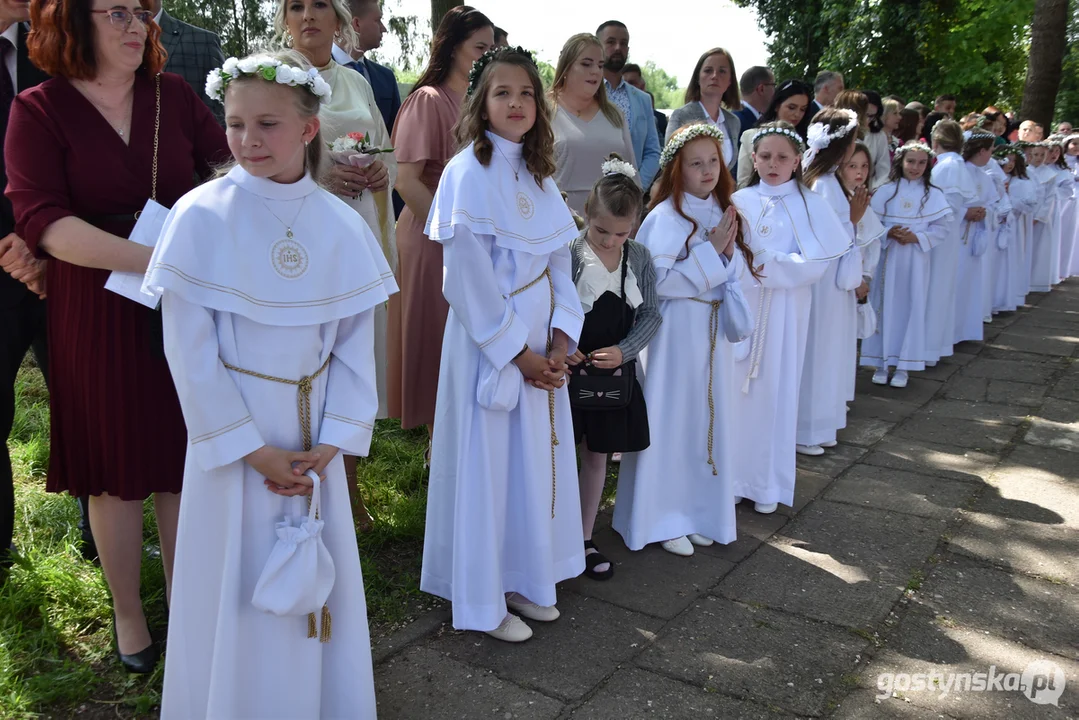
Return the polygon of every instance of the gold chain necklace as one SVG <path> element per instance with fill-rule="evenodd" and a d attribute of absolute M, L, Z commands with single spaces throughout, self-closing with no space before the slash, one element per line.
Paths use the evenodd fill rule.
<path fill-rule="evenodd" d="M 508 164 L 515 177 L 515 181 L 519 181 L 519 174 L 523 160 L 523 154 L 521 159 L 518 163 L 517 167 L 515 170 L 512 164 L 496 142 L 491 141 L 495 148 Z"/>
<path fill-rule="evenodd" d="M 260 196 L 257 196 L 262 203 L 275 219 L 286 228 L 286 237 L 289 239 L 293 239 L 293 233 L 290 226 L 297 221 L 308 196 L 307 194 L 304 198 L 291 223 L 285 223 Z"/>

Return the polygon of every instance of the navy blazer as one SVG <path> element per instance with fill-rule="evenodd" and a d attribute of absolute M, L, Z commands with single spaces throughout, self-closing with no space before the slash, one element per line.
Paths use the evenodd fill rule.
<path fill-rule="evenodd" d="M 743 132 L 756 126 L 758 119 L 754 112 L 743 104 L 742 109 L 734 112 L 735 116 L 738 117 L 741 123 L 741 129 Z"/>

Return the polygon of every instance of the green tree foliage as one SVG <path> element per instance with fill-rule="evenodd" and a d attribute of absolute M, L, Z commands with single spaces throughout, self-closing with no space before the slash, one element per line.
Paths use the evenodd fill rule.
<path fill-rule="evenodd" d="M 641 66 L 643 79 L 647 89 L 654 96 L 654 108 L 659 109 L 669 109 L 681 107 L 684 103 L 683 101 L 685 89 L 679 87 L 677 78 L 670 75 L 663 69 L 658 67 L 654 61 L 649 60 Z"/>
<path fill-rule="evenodd" d="M 1075 2 L 1071 13 L 1067 38 L 1068 50 L 1065 56 L 1061 84 L 1058 92 L 1054 117 L 1054 125 L 1062 121 L 1068 121 L 1079 126 L 1079 2 Z"/>
<path fill-rule="evenodd" d="M 169 0 L 166 8 L 169 14 L 183 21 L 209 30 L 217 34 L 221 40 L 225 56 L 242 57 L 267 42 L 272 34 L 272 18 L 277 4 L 250 0 Z"/>
<path fill-rule="evenodd" d="M 979 110 L 990 104 L 1017 108 L 1025 73 L 1034 0 L 736 0 L 740 5 L 756 8 L 764 30 L 773 38 L 769 46 L 770 61 L 777 78 L 799 77 L 811 80 L 820 69 L 843 71 L 848 87 L 863 87 L 926 102 L 945 91 L 958 95 L 960 112 Z"/>

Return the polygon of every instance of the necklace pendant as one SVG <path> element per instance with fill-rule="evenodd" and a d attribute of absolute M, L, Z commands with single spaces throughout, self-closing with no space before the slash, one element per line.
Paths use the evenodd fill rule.
<path fill-rule="evenodd" d="M 286 228 L 286 237 L 289 239 L 293 239 L 293 234 L 291 230 L 291 228 Z"/>

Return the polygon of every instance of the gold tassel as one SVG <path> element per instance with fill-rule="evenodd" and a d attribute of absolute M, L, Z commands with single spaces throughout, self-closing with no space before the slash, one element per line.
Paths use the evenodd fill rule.
<path fill-rule="evenodd" d="M 314 613 L 309 613 L 307 617 L 308 621 L 308 625 L 307 638 L 315 638 L 318 634 L 317 630 L 316 617 Z"/>
<path fill-rule="evenodd" d="M 332 618 L 328 606 L 324 605 L 321 612 L 321 633 L 319 638 L 321 643 L 328 643 L 332 637 Z"/>

